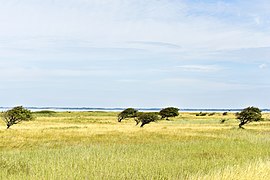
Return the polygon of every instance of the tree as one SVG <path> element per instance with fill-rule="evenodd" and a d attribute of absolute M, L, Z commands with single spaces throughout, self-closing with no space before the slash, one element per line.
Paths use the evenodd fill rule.
<path fill-rule="evenodd" d="M 244 129 L 243 128 L 242 126 L 253 121 L 258 121 L 262 120 L 261 110 L 259 108 L 255 107 L 251 106 L 253 107 L 248 107 L 244 109 L 239 113 L 236 114 L 236 118 L 240 121 L 239 128 L 240 128 Z"/>
<path fill-rule="evenodd" d="M 134 118 L 134 120 L 137 116 L 138 110 L 137 110 L 133 108 L 128 108 L 124 110 L 118 114 L 118 122 L 120 122 L 124 119 L 129 118 Z"/>
<path fill-rule="evenodd" d="M 22 106 L 18 106 L 13 108 L 12 109 L 7 111 L 3 113 L 3 120 L 6 124 L 7 125 L 7 129 L 9 129 L 11 125 L 17 124 L 22 121 L 28 121 L 33 119 L 33 117 L 31 111 L 27 109 Z"/>
<path fill-rule="evenodd" d="M 166 107 L 168 108 L 161 109 L 159 113 L 160 117 L 161 115 L 161 119 L 167 118 L 165 119 L 168 120 L 169 120 L 169 117 L 175 117 L 179 115 L 179 109 L 174 107 Z"/>
<path fill-rule="evenodd" d="M 157 114 L 158 113 L 149 112 L 151 113 L 140 113 L 138 117 L 138 121 L 142 123 L 140 127 L 143 127 L 145 124 L 149 124 L 150 122 L 154 122 L 158 120 L 159 118 Z"/>

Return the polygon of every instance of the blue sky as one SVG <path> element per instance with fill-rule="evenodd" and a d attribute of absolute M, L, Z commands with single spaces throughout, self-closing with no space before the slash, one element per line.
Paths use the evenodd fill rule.
<path fill-rule="evenodd" d="M 270 108 L 270 0 L 230 0 L 226 1 L 200 0 L 63 0 L 0 0 L 0 106 L 8 106 L 23 105 L 27 106 L 118 107 L 156 107 L 177 106 L 181 108 L 240 108 L 253 105 L 262 108 Z"/>

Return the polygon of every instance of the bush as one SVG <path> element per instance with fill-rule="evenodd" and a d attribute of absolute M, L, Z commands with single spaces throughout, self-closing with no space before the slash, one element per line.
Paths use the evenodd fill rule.
<path fill-rule="evenodd" d="M 229 115 L 228 114 L 228 112 L 223 112 L 223 116 Z"/>
<path fill-rule="evenodd" d="M 200 112 L 195 115 L 197 116 L 206 116 L 207 114 L 208 113 L 204 113 Z"/>
<path fill-rule="evenodd" d="M 37 111 L 33 113 L 40 114 L 52 114 L 57 113 L 55 111 L 47 110 L 40 110 L 42 111 Z"/>
<path fill-rule="evenodd" d="M 220 120 L 221 125 L 222 124 L 226 122 L 224 121 L 228 121 L 225 119 L 224 119 Z"/>

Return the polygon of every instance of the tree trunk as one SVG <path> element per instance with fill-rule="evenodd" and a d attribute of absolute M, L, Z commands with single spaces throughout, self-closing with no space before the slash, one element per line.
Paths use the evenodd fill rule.
<path fill-rule="evenodd" d="M 12 125 L 7 124 L 7 129 L 10 129 L 8 128 Z"/>
<path fill-rule="evenodd" d="M 241 122 L 239 125 L 240 130 L 241 129 L 244 129 L 243 125 L 246 123 Z"/>
<path fill-rule="evenodd" d="M 121 122 L 123 118 L 119 117 L 121 118 L 118 118 L 118 122 Z"/>
<path fill-rule="evenodd" d="M 136 123 L 136 127 L 140 122 L 139 119 L 138 119 L 135 117 L 134 119 Z"/>

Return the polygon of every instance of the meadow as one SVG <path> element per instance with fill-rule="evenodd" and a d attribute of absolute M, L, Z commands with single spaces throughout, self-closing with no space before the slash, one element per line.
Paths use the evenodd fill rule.
<path fill-rule="evenodd" d="M 8 131 L 4 123 L 0 121 L 0 179 L 48 179 L 52 180 L 71 179 L 167 179 L 216 179 L 253 179 L 270 179 L 270 113 L 263 113 L 265 121 L 255 122 L 245 125 L 245 129 L 238 129 L 238 123 L 233 113 L 224 116 L 220 113 L 216 113 L 211 116 L 197 116 L 193 113 L 186 113 L 180 112 L 180 116 L 173 118 L 169 121 L 164 120 L 150 123 L 141 128 L 131 119 L 117 122 L 117 112 L 48 112 L 35 113 L 35 120 L 12 126 Z M 227 120 L 223 124 L 219 123 L 223 119 Z"/>

